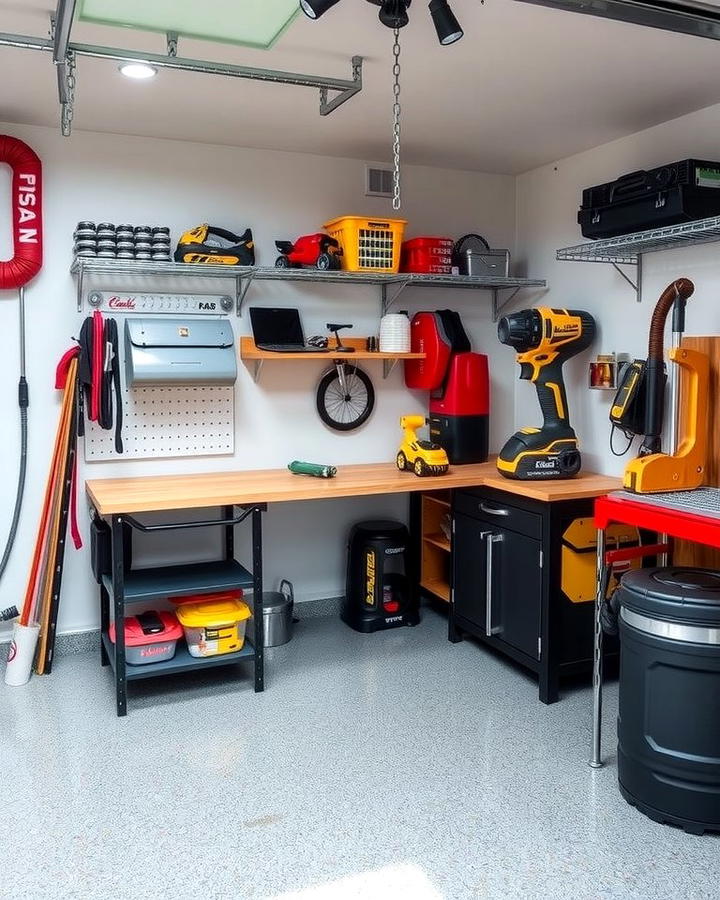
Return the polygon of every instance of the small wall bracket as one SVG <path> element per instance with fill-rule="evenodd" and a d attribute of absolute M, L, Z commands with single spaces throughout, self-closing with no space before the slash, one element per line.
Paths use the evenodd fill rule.
<path fill-rule="evenodd" d="M 623 270 L 617 262 L 612 262 L 613 267 L 633 289 L 636 294 L 636 302 L 641 302 L 642 296 L 642 255 L 638 254 L 636 265 L 637 275 L 636 281 L 633 281 L 631 277 Z"/>
<path fill-rule="evenodd" d="M 351 61 L 352 67 L 352 86 L 343 90 L 335 96 L 332 100 L 328 101 L 328 87 L 320 87 L 320 116 L 327 116 L 362 90 L 363 84 L 362 79 L 363 57 L 359 56 L 353 56 Z"/>

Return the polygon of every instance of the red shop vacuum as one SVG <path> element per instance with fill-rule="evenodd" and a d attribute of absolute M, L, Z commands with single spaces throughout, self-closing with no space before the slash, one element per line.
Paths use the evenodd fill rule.
<path fill-rule="evenodd" d="M 451 310 L 440 310 L 435 312 L 419 312 L 413 318 L 411 324 L 411 352 L 425 353 L 425 358 L 405 361 L 405 383 L 408 388 L 430 391 L 429 422 L 431 439 L 445 449 L 451 464 L 487 462 L 489 446 L 489 379 L 487 355 L 471 352 L 471 344 L 458 313 Z"/>

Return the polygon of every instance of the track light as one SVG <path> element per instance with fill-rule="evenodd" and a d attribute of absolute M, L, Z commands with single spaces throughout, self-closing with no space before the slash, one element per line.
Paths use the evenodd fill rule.
<path fill-rule="evenodd" d="M 300 0 L 300 8 L 305 15 L 312 19 L 317 19 L 340 1 L 338 0 Z"/>
<path fill-rule="evenodd" d="M 410 4 L 411 0 L 384 0 L 379 11 L 379 19 L 382 24 L 392 29 L 401 28 L 407 25 L 409 21 L 407 9 Z"/>
<path fill-rule="evenodd" d="M 157 70 L 155 67 L 143 62 L 131 62 L 119 65 L 119 70 L 122 75 L 130 79 L 137 80 L 147 80 L 157 76 Z"/>
<path fill-rule="evenodd" d="M 441 45 L 448 45 L 453 43 L 463 37 L 463 31 L 451 9 L 447 0 L 432 0 L 429 4 L 429 10 Z"/>

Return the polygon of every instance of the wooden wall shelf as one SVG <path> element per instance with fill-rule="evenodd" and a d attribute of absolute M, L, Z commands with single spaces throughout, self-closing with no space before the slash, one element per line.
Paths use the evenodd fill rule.
<path fill-rule="evenodd" d="M 249 336 L 243 336 L 240 340 L 240 355 L 243 360 L 251 360 L 255 362 L 254 381 L 258 382 L 263 362 L 267 360 L 278 361 L 324 360 L 329 366 L 335 358 L 341 358 L 352 364 L 353 360 L 377 360 L 385 362 L 384 375 L 385 379 L 396 363 L 401 360 L 410 359 L 425 359 L 426 353 L 393 353 L 371 352 L 366 350 L 366 337 L 343 338 L 343 344 L 354 348 L 356 352 L 350 353 L 333 355 L 333 348 L 336 344 L 334 338 L 330 339 L 329 352 L 294 352 L 282 353 L 258 349 L 253 338 Z M 387 363 L 392 363 L 388 368 Z"/>

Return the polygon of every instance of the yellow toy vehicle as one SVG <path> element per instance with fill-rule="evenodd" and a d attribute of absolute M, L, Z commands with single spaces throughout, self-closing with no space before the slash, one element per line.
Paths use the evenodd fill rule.
<path fill-rule="evenodd" d="M 416 431 L 427 423 L 425 417 L 417 415 L 401 417 L 400 423 L 404 431 L 403 441 L 396 457 L 397 468 L 401 471 L 411 469 L 417 476 L 442 475 L 448 471 L 449 461 L 445 450 L 435 443 L 418 439 Z"/>

